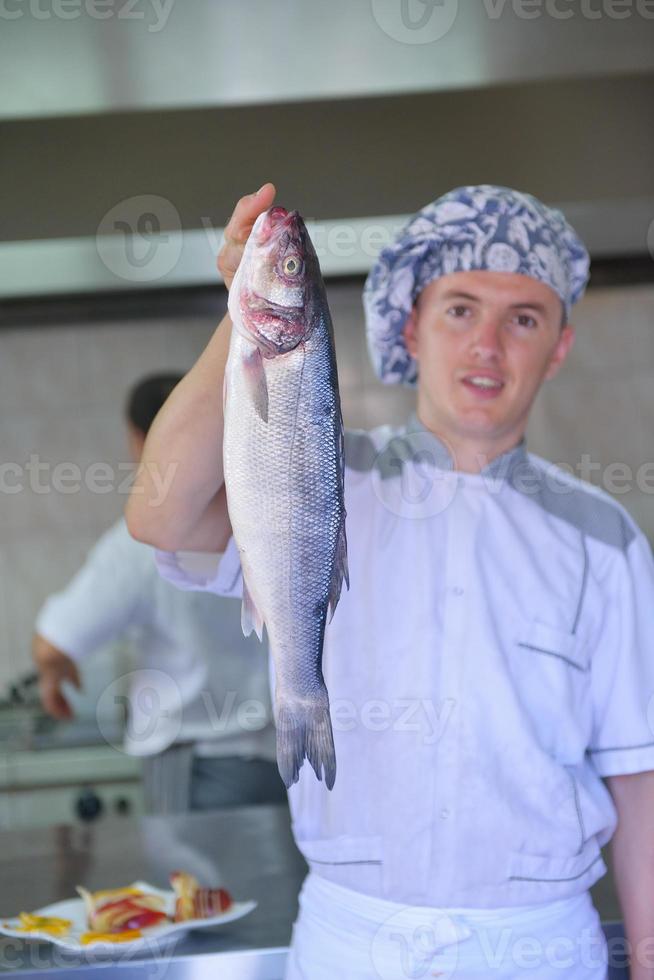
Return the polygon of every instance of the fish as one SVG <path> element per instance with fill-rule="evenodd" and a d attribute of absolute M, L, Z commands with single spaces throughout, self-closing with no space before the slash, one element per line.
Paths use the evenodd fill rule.
<path fill-rule="evenodd" d="M 227 503 L 234 539 L 240 556 L 243 584 L 241 623 L 245 636 L 255 630 L 260 640 L 266 627 L 275 674 L 274 695 L 278 769 L 287 789 L 297 782 L 305 757 L 328 789 L 334 788 L 336 760 L 328 694 L 321 665 L 325 630 L 339 603 L 343 580 L 349 590 L 344 489 L 344 434 L 332 323 L 318 258 L 300 213 L 276 206 L 261 214 L 254 224 L 230 290 L 228 306 L 233 326 L 225 372 L 223 458 Z"/>

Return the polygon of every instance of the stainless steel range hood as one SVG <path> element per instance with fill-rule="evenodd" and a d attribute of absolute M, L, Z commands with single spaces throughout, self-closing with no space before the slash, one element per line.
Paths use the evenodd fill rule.
<path fill-rule="evenodd" d="M 405 215 L 456 184 L 490 182 L 520 187 L 564 208 L 597 256 L 648 255 L 654 244 L 654 0 L 331 0 L 192 0 L 3 0 L 0 9 L 0 182 L 5 192 L 0 230 L 0 297 L 216 283 L 214 259 L 224 223 L 237 197 L 271 178 L 278 186 L 280 203 L 298 208 L 312 223 L 324 246 L 323 263 L 327 276 L 365 272 L 375 252 L 363 238 L 383 243 Z M 349 250 L 328 245 L 343 236 L 354 240 Z M 157 254 L 154 264 L 142 263 L 139 255 Z"/>
<path fill-rule="evenodd" d="M 245 0 L 114 0 L 4 0 L 0 14 L 0 118 L 21 118 L 162 108 L 242 105 L 427 92 L 574 77 L 599 77 L 654 70 L 654 5 L 651 0 Z"/>

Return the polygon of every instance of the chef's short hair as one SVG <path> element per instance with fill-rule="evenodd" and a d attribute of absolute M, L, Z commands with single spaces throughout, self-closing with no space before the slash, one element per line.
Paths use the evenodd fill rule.
<path fill-rule="evenodd" d="M 174 388 L 184 376 L 180 373 L 167 373 L 144 377 L 133 386 L 128 395 L 126 406 L 126 416 L 131 425 L 144 434 L 148 432 L 155 417 Z"/>

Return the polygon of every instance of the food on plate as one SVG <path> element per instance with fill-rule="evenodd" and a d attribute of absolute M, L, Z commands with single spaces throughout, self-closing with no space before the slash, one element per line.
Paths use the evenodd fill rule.
<path fill-rule="evenodd" d="M 71 920 L 49 916 L 42 916 L 30 913 L 21 912 L 18 917 L 20 921 L 20 926 L 14 929 L 18 932 L 40 932 L 55 936 L 62 936 L 67 934 L 70 930 L 72 924 Z"/>
<path fill-rule="evenodd" d="M 185 872 L 175 872 L 170 875 L 170 881 L 176 896 L 174 922 L 208 918 L 227 911 L 233 903 L 229 892 L 222 888 L 211 888 L 201 887 L 194 876 Z"/>
<path fill-rule="evenodd" d="M 80 937 L 80 945 L 88 945 L 98 942 L 108 942 L 117 943 L 128 942 L 142 937 L 143 933 L 138 929 L 130 929 L 120 932 L 109 933 L 95 932 L 94 931 L 83 933 Z"/>
<path fill-rule="evenodd" d="M 231 895 L 223 888 L 201 887 L 194 875 L 179 871 L 170 875 L 171 892 L 160 891 L 145 884 L 138 883 L 126 887 L 92 892 L 79 885 L 77 890 L 82 900 L 71 900 L 60 904 L 61 910 L 72 915 L 73 919 L 23 912 L 14 921 L 0 921 L 0 931 L 10 935 L 19 933 L 50 936 L 55 940 L 62 937 L 67 941 L 85 946 L 95 943 L 125 943 L 142 938 L 150 929 L 157 936 L 156 927 L 164 926 L 173 931 L 178 924 L 188 922 L 190 927 L 199 920 L 219 920 L 220 916 L 234 905 Z M 255 903 L 251 903 L 241 914 L 246 914 Z"/>
<path fill-rule="evenodd" d="M 278 769 L 287 788 L 297 781 L 305 757 L 330 790 L 335 782 L 336 763 L 328 695 L 322 671 L 323 640 L 328 614 L 334 615 L 344 578 L 349 587 L 344 504 L 344 439 L 332 324 L 318 259 L 299 212 L 274 207 L 257 217 L 229 293 L 229 310 L 233 325 L 224 384 L 224 474 L 229 514 L 243 574 L 242 626 L 246 636 L 254 629 L 260 638 L 265 623 L 276 671 L 275 700 Z"/>
<path fill-rule="evenodd" d="M 77 890 L 84 902 L 90 931 L 94 933 L 118 933 L 152 927 L 170 920 L 165 910 L 165 899 L 158 895 L 146 892 L 132 886 L 128 888 L 92 893 L 78 885 Z"/>

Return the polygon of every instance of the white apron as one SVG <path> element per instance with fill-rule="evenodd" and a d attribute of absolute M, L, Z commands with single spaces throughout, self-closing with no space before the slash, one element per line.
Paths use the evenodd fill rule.
<path fill-rule="evenodd" d="M 374 898 L 334 884 L 314 874 L 309 874 L 300 893 L 300 911 L 295 926 L 284 980 L 398 980 L 491 978 L 499 980 L 607 980 L 607 948 L 599 917 L 588 893 L 538 906 L 496 909 L 440 909 L 402 905 Z"/>

